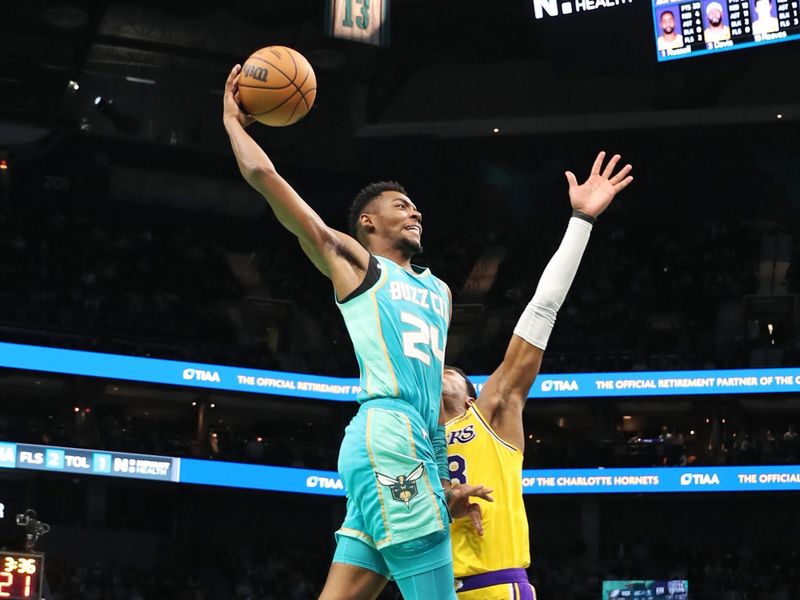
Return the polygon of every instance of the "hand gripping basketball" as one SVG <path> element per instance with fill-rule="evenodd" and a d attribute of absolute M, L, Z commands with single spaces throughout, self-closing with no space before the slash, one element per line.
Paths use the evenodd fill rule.
<path fill-rule="evenodd" d="M 270 46 L 254 52 L 245 62 L 236 82 L 242 109 L 256 120 L 269 126 L 280 127 L 294 124 L 305 116 L 313 105 L 316 95 L 317 84 L 315 74 L 308 60 L 300 53 L 290 48 L 281 46 Z"/>

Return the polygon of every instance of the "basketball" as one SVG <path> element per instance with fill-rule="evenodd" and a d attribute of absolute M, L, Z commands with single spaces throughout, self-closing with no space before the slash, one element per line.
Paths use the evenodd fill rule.
<path fill-rule="evenodd" d="M 311 108 L 315 100 L 317 87 L 315 74 L 308 60 L 300 53 L 290 48 L 281 46 L 269 46 L 255 52 L 244 62 L 238 84 L 240 98 L 243 110 L 265 125 L 276 127 L 291 125 L 303 118 Z"/>

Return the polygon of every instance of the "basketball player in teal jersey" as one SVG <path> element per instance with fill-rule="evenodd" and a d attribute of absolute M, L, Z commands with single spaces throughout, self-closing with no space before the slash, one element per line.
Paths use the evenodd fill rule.
<path fill-rule="evenodd" d="M 339 470 L 348 493 L 346 518 L 336 535 L 337 547 L 321 599 L 338 600 L 359 592 L 359 597 L 375 598 L 391 576 L 407 600 L 455 600 L 447 502 L 455 516 L 466 514 L 469 495 L 490 499 L 489 492 L 480 486 L 456 486 L 446 491 L 449 481 L 444 428 L 439 422 L 445 341 L 451 312 L 450 289 L 427 270 L 411 265 L 411 257 L 421 251 L 422 216 L 400 185 L 389 181 L 367 186 L 354 200 L 349 219 L 352 236 L 330 229 L 279 174 L 266 154 L 244 130 L 251 120 L 240 108 L 237 85 L 240 68 L 237 64 L 228 76 L 224 97 L 223 121 L 241 172 L 246 181 L 265 198 L 280 222 L 294 235 L 313 264 L 332 281 L 337 301 L 355 349 L 361 373 L 360 409 L 347 428 L 339 456 Z"/>

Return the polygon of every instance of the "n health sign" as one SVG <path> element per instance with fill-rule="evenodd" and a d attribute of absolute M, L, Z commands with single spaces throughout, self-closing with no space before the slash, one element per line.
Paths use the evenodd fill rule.
<path fill-rule="evenodd" d="M 76 473 L 268 491 L 335 496 L 345 496 L 344 486 L 337 472 L 261 465 L 122 453 L 105 451 L 0 442 L 0 468 Z M 737 492 L 769 492 L 800 491 L 800 465 L 673 468 L 581 469 L 527 470 L 522 471 L 524 495 L 575 494 Z"/>
<path fill-rule="evenodd" d="M 555 17 L 563 15 L 569 15 L 575 13 L 588 12 L 600 9 L 613 8 L 621 5 L 632 4 L 634 0 L 533 0 L 534 18 L 538 20 L 548 17 Z"/>

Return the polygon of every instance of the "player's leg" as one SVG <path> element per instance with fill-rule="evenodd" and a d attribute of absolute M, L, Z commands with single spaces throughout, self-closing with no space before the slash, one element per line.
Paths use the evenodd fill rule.
<path fill-rule="evenodd" d="M 323 589 L 318 600 L 375 600 L 386 585 L 387 579 L 380 575 L 366 569 L 342 563 L 332 563 Z"/>
<path fill-rule="evenodd" d="M 451 551 L 451 543 L 447 530 L 383 549 L 382 553 L 393 574 L 404 600 L 456 600 L 454 575 Z"/>
<path fill-rule="evenodd" d="M 449 516 L 431 442 L 422 424 L 413 416 L 402 412 L 373 409 L 370 413 L 370 423 L 367 447 L 379 488 L 377 499 L 381 503 L 370 512 L 381 519 L 376 526 L 386 532 L 382 542 L 377 544 L 405 600 L 456 600 L 449 529 Z"/>
<path fill-rule="evenodd" d="M 371 402 L 361 408 L 347 429 L 340 454 L 339 469 L 349 495 L 348 518 L 337 534 L 338 538 L 349 537 L 357 539 L 370 549 L 379 549 L 387 567 L 407 600 L 455 600 L 453 575 L 447 511 L 431 442 L 418 418 L 399 409 L 389 400 Z M 360 515 L 360 521 L 348 520 L 354 514 Z"/>
<path fill-rule="evenodd" d="M 354 538 L 339 535 L 337 542 L 337 547 L 325 585 L 320 596 L 320 600 L 375 600 L 385 586 L 388 579 L 388 569 L 383 559 L 378 551 L 364 542 Z"/>
<path fill-rule="evenodd" d="M 367 530 L 358 496 L 362 486 L 360 479 L 364 477 L 374 478 L 367 465 L 367 474 L 363 475 L 365 456 L 362 448 L 366 424 L 366 416 L 360 413 L 355 416 L 346 430 L 340 451 L 338 469 L 341 474 L 348 492 L 346 516 L 341 527 L 336 533 L 336 549 L 320 600 L 374 600 L 385 586 L 389 576 L 389 570 L 382 555 L 375 547 L 373 539 Z"/>
<path fill-rule="evenodd" d="M 453 569 L 452 563 L 432 570 L 407 577 L 397 579 L 396 581 L 404 600 L 458 600 L 454 590 Z"/>

